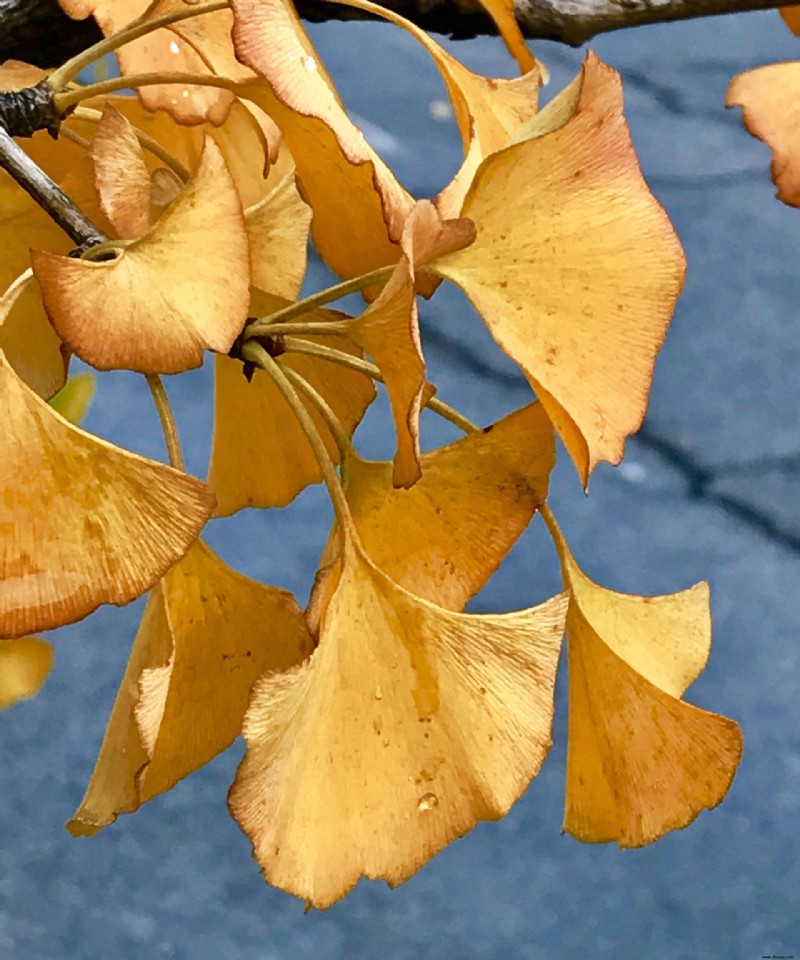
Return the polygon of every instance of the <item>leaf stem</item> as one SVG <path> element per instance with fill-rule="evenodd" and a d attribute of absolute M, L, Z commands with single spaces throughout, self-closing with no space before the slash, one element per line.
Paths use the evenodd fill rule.
<path fill-rule="evenodd" d="M 355 451 L 352 442 L 335 413 L 324 397 L 299 373 L 290 366 L 282 364 L 278 361 L 283 372 L 293 385 L 299 389 L 309 398 L 325 421 L 338 447 L 341 460 L 343 464 L 354 455 Z"/>
<path fill-rule="evenodd" d="M 277 335 L 294 334 L 319 335 L 339 335 L 346 334 L 348 329 L 347 321 L 333 321 L 327 322 L 323 321 L 302 323 L 287 322 L 271 323 L 264 328 L 261 335 Z"/>
<path fill-rule="evenodd" d="M 342 486 L 324 443 L 307 409 L 300 399 L 281 366 L 275 361 L 261 345 L 253 341 L 249 341 L 242 346 L 242 355 L 244 359 L 255 364 L 271 375 L 276 386 L 297 418 L 308 440 L 319 466 L 330 496 L 340 528 L 354 535 L 355 529 Z"/>
<path fill-rule="evenodd" d="M 342 282 L 311 295 L 256 321 L 246 329 L 246 337 L 262 336 L 272 332 L 272 325 L 278 322 L 283 323 L 310 312 L 320 307 L 366 288 L 387 281 L 395 269 L 394 265 L 387 265 L 362 275 Z"/>
<path fill-rule="evenodd" d="M 170 465 L 177 470 L 186 471 L 177 427 L 171 405 L 161 379 L 157 374 L 146 374 L 146 380 L 155 404 L 161 424 L 168 452 Z"/>
<path fill-rule="evenodd" d="M 321 344 L 311 343 L 305 340 L 288 337 L 283 340 L 286 352 L 300 353 L 331 361 L 366 375 L 378 382 L 383 383 L 384 379 L 378 367 L 373 363 Z M 481 429 L 454 408 L 435 397 L 431 397 L 425 405 L 434 413 L 454 424 L 459 429 L 468 434 Z"/>
<path fill-rule="evenodd" d="M 217 87 L 235 91 L 235 81 L 222 77 L 209 74 L 189 74 L 173 72 L 155 72 L 157 73 L 138 74 L 116 77 L 83 86 L 73 86 L 62 92 L 53 93 L 53 102 L 57 111 L 62 115 L 72 106 L 84 100 L 129 88 L 137 89 L 144 86 L 164 84 L 179 84 Z"/>
<path fill-rule="evenodd" d="M 162 27 L 207 13 L 228 8 L 228 0 L 211 0 L 211 2 L 186 7 L 152 20 L 146 19 L 152 3 L 141 16 L 132 21 L 116 33 L 101 40 L 68 60 L 48 77 L 50 88 L 56 91 L 61 90 L 74 80 L 82 70 L 103 57 L 115 51 L 123 45 Z"/>
<path fill-rule="evenodd" d="M 565 588 L 569 588 L 571 585 L 566 562 L 566 542 L 554 515 L 548 504 L 545 502 L 539 506 L 539 512 L 544 522 L 547 527 L 559 558 L 562 575 L 562 580 Z"/>

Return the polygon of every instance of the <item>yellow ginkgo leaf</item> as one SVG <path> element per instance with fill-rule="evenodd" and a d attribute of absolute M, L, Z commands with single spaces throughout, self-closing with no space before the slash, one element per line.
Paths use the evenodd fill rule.
<path fill-rule="evenodd" d="M 243 729 L 248 750 L 229 794 L 230 811 L 254 844 L 254 855 L 267 881 L 323 909 L 343 897 L 362 876 L 400 884 L 445 846 L 471 829 L 477 821 L 502 818 L 535 777 L 551 745 L 553 691 L 566 599 L 559 596 L 536 608 L 502 615 L 470 615 L 448 612 L 402 590 L 374 567 L 347 535 L 341 576 L 321 620 L 320 644 L 307 662 L 285 672 L 265 675 L 256 683 Z"/>
<path fill-rule="evenodd" d="M 350 457 L 345 465 L 345 493 L 364 550 L 378 568 L 406 591 L 447 609 L 457 611 L 485 585 L 529 523 L 535 511 L 546 499 L 551 471 L 556 460 L 553 429 L 541 404 L 534 403 L 467 437 L 421 455 L 422 477 L 410 490 L 396 489 L 392 483 L 392 464 Z M 338 556 L 339 534 L 333 531 L 322 564 L 330 566 Z M 320 606 L 316 596 L 324 580 L 319 576 L 309 610 L 313 611 Z M 311 614 L 313 630 L 317 614 Z"/>
<path fill-rule="evenodd" d="M 761 67 L 735 76 L 730 85 L 726 99 L 726 107 L 739 106 L 743 107 L 743 123 L 749 133 L 766 143 L 772 152 L 771 176 L 778 189 L 777 197 L 787 205 L 800 207 L 800 62 L 789 62 Z"/>
<path fill-rule="evenodd" d="M 717 806 L 728 791 L 742 752 L 742 733 L 734 721 L 687 704 L 679 698 L 704 668 L 712 642 L 708 587 L 705 582 L 673 595 L 645 597 L 616 593 L 593 582 L 579 568 L 551 517 L 549 521 L 571 594 L 567 623 L 569 674 L 569 727 L 564 830 L 586 842 L 618 841 L 622 847 L 641 846 L 690 823 L 703 809 Z"/>
<path fill-rule="evenodd" d="M 50 406 L 54 409 L 66 420 L 75 425 L 79 425 L 86 415 L 93 399 L 95 391 L 95 378 L 90 372 L 83 372 L 69 379 L 65 385 L 49 400 Z"/>
<path fill-rule="evenodd" d="M 239 59 L 253 69 L 263 80 L 237 85 L 236 94 L 257 104 L 277 123 L 296 162 L 301 192 L 314 211 L 312 230 L 316 247 L 325 261 L 336 272 L 348 278 L 396 261 L 399 256 L 398 242 L 413 201 L 347 115 L 320 58 L 303 29 L 293 5 L 287 0 L 232 0 L 235 17 L 233 37 Z"/>
<path fill-rule="evenodd" d="M 703 809 L 717 807 L 729 789 L 742 754 L 742 735 L 739 726 L 731 719 L 694 707 L 654 685 L 614 652 L 592 627 L 577 603 L 571 603 L 567 619 L 569 678 L 569 723 L 564 830 L 583 842 L 618 842 L 621 847 L 637 847 L 650 843 L 670 831 L 689 825 Z"/>
<path fill-rule="evenodd" d="M 312 211 L 298 193 L 293 172 L 278 183 L 262 201 L 245 211 L 245 221 L 250 247 L 251 285 L 257 289 L 288 299 L 295 299 L 299 293 L 306 272 L 308 234 Z"/>
<path fill-rule="evenodd" d="M 563 126 L 542 135 L 533 123 L 534 134 L 490 156 L 481 163 L 460 213 L 474 221 L 478 234 L 474 244 L 442 257 L 426 268 L 462 287 L 484 319 L 497 342 L 522 367 L 565 442 L 585 485 L 598 461 L 620 462 L 626 437 L 638 428 L 645 413 L 655 359 L 663 340 L 684 276 L 684 256 L 669 220 L 643 181 L 622 113 L 621 84 L 618 74 L 590 54 L 585 61 L 574 114 Z"/>
<path fill-rule="evenodd" d="M 219 355 L 215 360 L 215 411 L 213 441 L 208 481 L 218 498 L 217 516 L 227 516 L 247 506 L 263 508 L 288 505 L 307 485 L 321 481 L 319 466 L 300 424 L 269 375 L 257 368 L 249 381 L 244 375 L 242 363 Z M 348 434 L 352 434 L 375 395 L 374 386 L 367 376 L 316 357 L 289 354 L 279 361 L 293 368 L 325 398 Z M 334 439 L 315 406 L 309 403 L 308 408 L 332 459 L 338 463 L 339 452 Z M 285 306 L 287 301 L 255 291 L 254 304 L 258 313 L 267 314 Z M 315 340 L 327 346 L 353 354 L 359 351 L 346 336 L 327 336 Z M 344 315 L 327 310 L 319 310 L 305 316 L 304 320 L 342 319 Z"/>
<path fill-rule="evenodd" d="M 124 604 L 142 594 L 184 554 L 212 511 L 215 499 L 209 488 L 197 479 L 118 448 L 69 424 L 23 384 L 0 352 L 0 432 L 3 454 L 0 460 L 0 636 L 13 637 L 79 620 L 104 603 Z"/>
<path fill-rule="evenodd" d="M 150 228 L 150 211 L 151 191 L 150 174 L 144 153 L 130 121 L 109 102 L 105 107 L 89 151 L 94 162 L 95 182 L 104 214 L 113 225 L 119 238 L 133 239 L 142 236 Z"/>
<path fill-rule="evenodd" d="M 25 636 L 15 639 L 0 639 L 0 710 L 6 710 L 22 699 L 34 697 L 41 689 L 52 669 L 54 661 L 54 652 L 51 645 L 43 639 L 33 636 Z"/>
<path fill-rule="evenodd" d="M 265 671 L 283 671 L 308 657 L 314 645 L 297 602 L 288 592 L 252 581 L 230 569 L 199 540 L 153 590 L 140 626 L 87 792 L 67 829 L 75 835 L 90 835 L 113 822 L 119 813 L 130 813 L 149 800 L 166 791 L 227 748 L 240 733 L 252 683 Z"/>
<path fill-rule="evenodd" d="M 47 400 L 63 387 L 66 381 L 69 362 L 69 352 L 54 330 L 45 312 L 37 282 L 29 270 L 18 278 L 0 298 L 0 348 L 19 377 L 41 397 Z"/>
<path fill-rule="evenodd" d="M 45 305 L 56 331 L 77 355 L 98 369 L 124 368 L 146 373 L 176 373 L 199 366 L 207 349 L 226 353 L 246 322 L 249 302 L 249 260 L 248 241 L 240 199 L 218 147 L 208 139 L 197 175 L 148 233 L 128 246 L 111 263 L 61 257 L 40 251 L 31 252 L 33 269 L 42 290 Z M 197 271 L 197 262 L 204 262 L 203 271 Z"/>

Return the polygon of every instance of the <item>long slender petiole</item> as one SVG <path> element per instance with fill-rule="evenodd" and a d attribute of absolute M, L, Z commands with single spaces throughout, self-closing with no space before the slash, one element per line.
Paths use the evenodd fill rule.
<path fill-rule="evenodd" d="M 177 427 L 171 405 L 161 379 L 157 374 L 147 374 L 146 380 L 155 404 L 161 424 L 168 452 L 169 460 L 171 466 L 181 471 L 185 470 L 183 456 Z"/>
<path fill-rule="evenodd" d="M 62 116 L 70 107 L 87 99 L 125 89 L 164 84 L 199 85 L 235 90 L 236 83 L 228 78 L 206 74 L 188 74 L 171 72 L 155 73 L 121 76 L 82 86 L 73 86 L 62 92 L 56 92 L 53 97 L 55 108 Z"/>
<path fill-rule="evenodd" d="M 326 400 L 309 382 L 290 366 L 279 364 L 283 372 L 293 385 L 308 397 L 317 409 L 324 420 L 336 443 L 343 463 L 350 457 L 354 455 L 355 451 L 350 438 L 333 410 Z"/>
<path fill-rule="evenodd" d="M 207 3 L 188 6 L 152 20 L 146 19 L 150 6 L 142 16 L 132 21 L 125 27 L 111 36 L 107 37 L 68 60 L 48 77 L 50 88 L 57 91 L 62 89 L 75 79 L 81 71 L 103 57 L 115 51 L 122 46 L 162 27 L 207 13 L 228 8 L 228 0 L 212 0 Z"/>

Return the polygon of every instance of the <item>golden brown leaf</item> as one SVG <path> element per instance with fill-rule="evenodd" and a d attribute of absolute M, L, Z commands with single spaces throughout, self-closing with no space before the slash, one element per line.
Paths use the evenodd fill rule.
<path fill-rule="evenodd" d="M 304 660 L 314 645 L 296 601 L 288 592 L 255 582 L 231 570 L 203 543 L 198 540 L 155 588 L 148 602 L 86 795 L 67 829 L 75 835 L 90 835 L 113 822 L 119 813 L 130 813 L 149 800 L 166 791 L 227 748 L 240 733 L 252 683 L 264 672 L 284 670 Z"/>
<path fill-rule="evenodd" d="M 249 300 L 249 257 L 247 236 L 239 196 L 218 147 L 208 139 L 201 164 L 194 179 L 145 236 L 129 245 L 110 263 L 59 257 L 42 251 L 32 251 L 33 270 L 42 289 L 45 306 L 57 332 L 76 354 L 98 369 L 124 368 L 146 373 L 177 373 L 200 365 L 207 348 L 226 354 L 247 320 Z"/>
<path fill-rule="evenodd" d="M 104 603 L 124 604 L 143 593 L 183 555 L 209 516 L 215 500 L 205 483 L 170 468 L 122 450 L 67 423 L 22 383 L 0 352 L 0 418 L 3 454 L 0 460 L 0 636 L 13 637 L 79 620 Z"/>
<path fill-rule="evenodd" d="M 787 26 L 796 36 L 800 35 L 800 8 L 795 7 L 784 7 L 780 9 L 780 13 Z"/>
<path fill-rule="evenodd" d="M 584 63 L 578 107 L 569 121 L 554 131 L 517 142 L 482 161 L 461 213 L 475 222 L 478 237 L 472 245 L 436 260 L 429 269 L 461 286 L 481 314 L 499 345 L 522 367 L 565 442 L 585 485 L 598 461 L 620 462 L 626 436 L 638 429 L 646 409 L 654 362 L 663 340 L 684 276 L 684 255 L 668 219 L 642 179 L 621 109 L 621 85 L 618 74 L 590 54 Z"/>
<path fill-rule="evenodd" d="M 468 615 L 445 611 L 402 590 L 375 568 L 347 535 L 341 576 L 322 619 L 320 644 L 307 662 L 282 674 L 267 674 L 256 683 L 243 727 L 247 751 L 229 796 L 230 810 L 254 844 L 254 854 L 267 881 L 323 909 L 345 895 L 362 875 L 399 885 L 450 842 L 468 832 L 478 821 L 503 817 L 537 773 L 551 745 L 552 695 L 566 600 L 559 596 L 536 608 L 503 615 Z"/>
<path fill-rule="evenodd" d="M 772 152 L 771 176 L 777 188 L 777 197 L 788 206 L 800 207 L 800 61 L 766 66 L 737 75 L 732 80 L 726 98 L 726 107 L 739 106 L 743 107 L 743 124 L 750 134 L 766 143 Z"/>
<path fill-rule="evenodd" d="M 215 417 L 209 481 L 218 498 L 217 515 L 227 516 L 247 506 L 264 507 L 285 506 L 307 486 L 321 481 L 321 473 L 306 436 L 293 413 L 267 373 L 257 368 L 250 383 L 244 376 L 241 362 L 219 356 L 215 360 Z M 289 355 L 280 359 L 302 376 L 326 399 L 348 434 L 352 434 L 376 394 L 371 380 L 364 375 L 311 356 Z M 333 461 L 338 463 L 339 451 L 328 428 L 312 403 L 308 408 Z M 267 314 L 285 306 L 288 301 L 256 291 L 255 304 L 258 314 Z M 359 351 L 345 336 L 306 337 L 352 355 Z M 343 319 L 343 315 L 327 310 L 317 310 L 302 319 L 311 321 Z"/>
<path fill-rule="evenodd" d="M 281 0 L 232 0 L 235 17 L 233 37 L 238 57 L 264 80 L 237 85 L 237 94 L 256 103 L 277 123 L 296 162 L 302 195 L 314 210 L 313 237 L 321 256 L 334 271 L 348 278 L 398 260 L 399 251 L 396 245 L 413 202 L 347 115 L 317 53 L 306 34 L 291 3 Z"/>
<path fill-rule="evenodd" d="M 34 697 L 39 692 L 52 669 L 54 661 L 54 651 L 48 642 L 36 636 L 26 636 L 15 639 L 0 639 L 0 710 L 8 709 L 20 700 Z"/>
<path fill-rule="evenodd" d="M 688 825 L 704 809 L 719 805 L 729 788 L 742 752 L 742 734 L 735 721 L 694 707 L 679 698 L 704 668 L 712 642 L 708 587 L 704 582 L 680 593 L 656 597 L 642 597 L 616 593 L 593 582 L 580 570 L 558 531 L 555 536 L 571 595 L 567 624 L 569 672 L 569 729 L 564 830 L 586 842 L 618 841 L 621 847 L 643 846 L 671 831 Z"/>
<path fill-rule="evenodd" d="M 90 151 L 94 164 L 95 182 L 103 211 L 113 225 L 119 238 L 134 239 L 146 233 L 150 226 L 150 211 L 151 193 L 150 172 L 147 166 L 144 154 L 131 123 L 109 102 L 104 108 L 102 119 L 98 125 Z"/>
<path fill-rule="evenodd" d="M 514 0 L 479 0 L 480 5 L 487 11 L 496 25 L 509 51 L 516 60 L 523 73 L 535 69 L 536 61 L 527 46 L 515 16 L 515 5 Z"/>
<path fill-rule="evenodd" d="M 312 211 L 299 196 L 293 172 L 287 176 L 259 203 L 244 212 L 250 250 L 251 281 L 252 287 L 289 299 L 298 297 L 306 270 L 308 234 Z"/>

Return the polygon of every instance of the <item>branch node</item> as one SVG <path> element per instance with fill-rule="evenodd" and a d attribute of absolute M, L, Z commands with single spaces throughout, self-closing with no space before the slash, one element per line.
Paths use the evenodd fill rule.
<path fill-rule="evenodd" d="M 45 79 L 34 86 L 15 91 L 0 92 L 0 123 L 12 137 L 30 137 L 40 130 L 46 130 L 53 139 L 57 139 L 63 117 L 56 109 L 54 102 L 54 92 Z"/>

